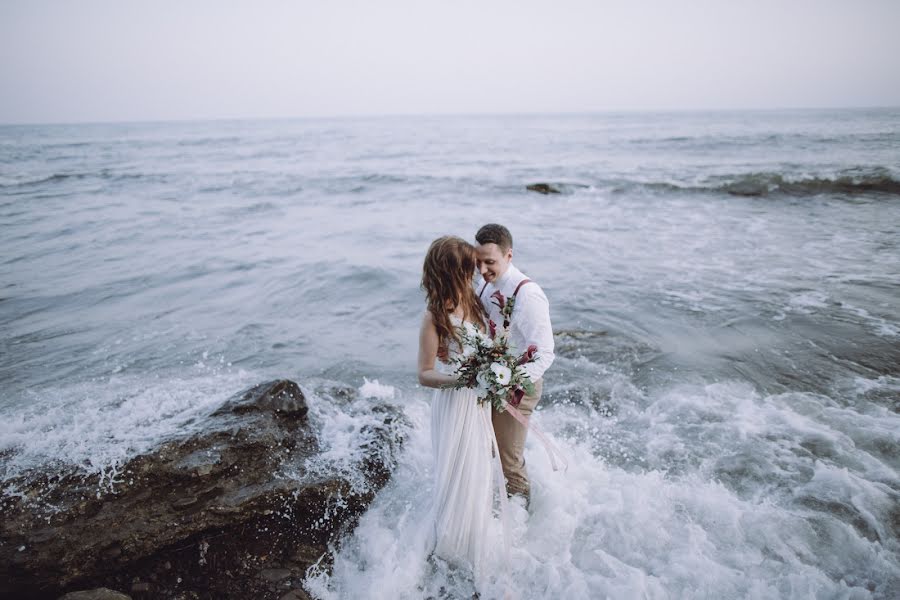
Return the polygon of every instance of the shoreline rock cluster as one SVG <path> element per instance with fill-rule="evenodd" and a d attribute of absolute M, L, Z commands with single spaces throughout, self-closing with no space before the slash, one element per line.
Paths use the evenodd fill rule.
<path fill-rule="evenodd" d="M 62 476 L 48 484 L 38 478 L 17 483 L 23 494 L 1 500 L 4 517 L 0 532 L 0 598 L 113 598 L 120 592 L 131 598 L 296 600 L 308 597 L 299 584 L 311 564 L 328 568 L 335 544 L 352 526 L 390 476 L 408 424 L 399 408 L 374 401 L 369 407 L 361 443 L 349 471 L 310 468 L 323 449 L 314 426 L 309 422 L 307 398 L 296 382 L 280 380 L 261 384 L 232 397 L 215 412 L 204 432 L 169 441 L 154 451 L 128 461 L 118 473 L 120 484 L 111 492 L 99 493 L 99 476 Z M 334 387 L 316 392 L 316 401 L 332 402 L 350 409 L 357 396 L 353 388 Z M 40 493 L 41 505 L 33 500 Z"/>

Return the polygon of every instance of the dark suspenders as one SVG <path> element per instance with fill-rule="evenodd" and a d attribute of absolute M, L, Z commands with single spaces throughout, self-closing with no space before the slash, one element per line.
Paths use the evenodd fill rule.
<path fill-rule="evenodd" d="M 517 295 L 521 287 L 526 284 L 531 282 L 532 281 L 526 278 L 521 281 L 516 288 L 513 294 L 514 299 Z"/>
<path fill-rule="evenodd" d="M 514 298 L 516 297 L 521 287 L 526 284 L 532 281 L 526 278 L 521 281 L 517 286 L 512 296 Z M 484 286 L 483 286 L 478 295 L 480 300 L 481 298 L 484 292 L 489 282 L 485 282 Z"/>

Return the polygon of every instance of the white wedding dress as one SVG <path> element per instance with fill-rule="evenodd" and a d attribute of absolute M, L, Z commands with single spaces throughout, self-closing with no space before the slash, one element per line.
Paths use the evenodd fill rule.
<path fill-rule="evenodd" d="M 479 404 L 473 389 L 439 389 L 434 392 L 431 410 L 431 426 L 435 484 L 431 513 L 433 529 L 430 533 L 429 545 L 434 555 L 455 566 L 471 568 L 477 578 L 483 564 L 491 528 L 493 495 L 492 488 L 492 450 L 495 440 L 491 423 L 491 409 L 489 403 Z M 455 342 L 451 342 L 449 352 L 451 358 L 458 357 L 461 350 Z M 454 366 L 439 362 L 436 368 L 446 373 L 453 372 Z M 464 327 L 474 332 L 475 326 L 467 321 Z M 459 325 L 462 320 L 451 316 L 454 325 Z"/>

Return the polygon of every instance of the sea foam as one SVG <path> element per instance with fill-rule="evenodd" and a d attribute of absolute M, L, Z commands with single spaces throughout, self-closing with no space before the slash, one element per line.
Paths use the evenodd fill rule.
<path fill-rule="evenodd" d="M 428 564 L 422 546 L 431 489 L 431 456 L 428 401 L 419 394 L 403 401 L 412 429 L 392 480 L 380 493 L 354 533 L 341 543 L 331 576 L 313 569 L 305 584 L 318 598 L 418 598 L 433 594 L 463 597 L 478 591 L 482 597 L 549 598 L 810 598 L 886 598 L 900 586 L 896 541 L 885 527 L 897 495 L 890 487 L 898 482 L 890 468 L 863 450 L 853 451 L 853 440 L 889 435 L 885 411 L 868 417 L 843 414 L 838 406 L 822 407 L 815 399 L 786 395 L 763 397 L 744 385 L 721 384 L 705 387 L 677 387 L 629 417 L 617 417 L 616 429 L 627 429 L 642 414 L 645 446 L 630 451 L 647 455 L 651 468 L 636 468 L 626 460 L 621 467 L 598 456 L 596 443 L 604 427 L 578 430 L 572 424 L 584 421 L 583 408 L 575 405 L 547 406 L 533 417 L 533 423 L 545 430 L 568 458 L 569 470 L 555 473 L 535 436 L 530 436 L 525 454 L 533 485 L 530 515 L 516 514 L 514 543 L 507 549 L 493 531 L 502 559 L 493 565 L 493 576 L 477 585 L 463 573 Z M 792 451 L 765 459 L 774 461 L 760 473 L 755 494 L 714 476 L 717 456 L 740 456 L 743 448 L 765 450 L 760 441 L 774 435 Z M 669 428 L 689 428 L 706 422 L 712 436 L 694 449 L 683 448 L 679 437 L 665 434 Z M 816 439 L 840 446 L 831 457 L 809 460 L 795 454 L 806 440 Z M 665 468 L 673 464 L 673 453 L 685 453 L 691 466 L 675 472 Z M 779 494 L 779 478 L 793 479 L 786 469 L 801 476 Z M 855 457 L 852 467 L 831 462 Z M 871 482 L 886 477 L 886 485 Z"/>
<path fill-rule="evenodd" d="M 32 473 L 72 472 L 87 475 L 100 475 L 103 489 L 113 489 L 118 482 L 119 467 L 132 458 L 148 451 L 170 438 L 203 430 L 206 417 L 227 398 L 255 381 L 249 373 L 239 370 L 224 372 L 197 364 L 189 372 L 173 377 L 116 374 L 106 378 L 65 385 L 45 387 L 30 393 L 29 403 L 9 412 L 0 424 L 0 453 L 4 454 L 2 479 L 7 479 Z"/>

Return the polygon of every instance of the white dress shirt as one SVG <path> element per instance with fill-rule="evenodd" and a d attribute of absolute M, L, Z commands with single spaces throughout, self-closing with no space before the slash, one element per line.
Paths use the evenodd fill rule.
<path fill-rule="evenodd" d="M 531 281 L 519 288 L 510 322 L 510 350 L 515 354 L 522 354 L 531 343 L 537 346 L 536 360 L 523 367 L 532 382 L 537 382 L 554 360 L 554 341 L 549 312 L 549 303 L 543 291 L 537 283 Z M 501 328 L 503 319 L 500 310 L 491 297 L 496 290 L 500 291 L 506 299 L 512 296 L 520 282 L 529 278 L 510 263 L 505 273 L 494 283 L 485 284 L 483 280 L 477 285 L 476 293 L 481 292 L 480 298 L 494 323 Z"/>

